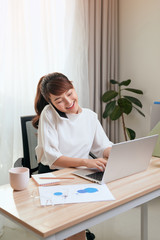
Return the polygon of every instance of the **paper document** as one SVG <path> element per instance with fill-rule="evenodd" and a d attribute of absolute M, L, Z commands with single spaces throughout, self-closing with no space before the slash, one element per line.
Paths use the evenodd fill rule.
<path fill-rule="evenodd" d="M 101 185 L 97 184 L 76 184 L 74 185 L 52 186 L 44 187 L 40 186 L 39 189 L 40 199 L 41 205 L 51 205 L 60 204 L 79 203 L 87 202 L 102 201 L 115 200 L 114 196 L 112 194 L 108 188 L 105 184 Z"/>

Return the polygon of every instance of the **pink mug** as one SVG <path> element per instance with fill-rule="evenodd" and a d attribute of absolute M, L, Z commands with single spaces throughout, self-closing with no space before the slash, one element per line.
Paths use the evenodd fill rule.
<path fill-rule="evenodd" d="M 15 190 L 22 190 L 26 188 L 28 184 L 29 178 L 29 169 L 25 167 L 14 167 L 16 168 L 11 168 L 9 171 L 10 183 L 11 187 Z"/>

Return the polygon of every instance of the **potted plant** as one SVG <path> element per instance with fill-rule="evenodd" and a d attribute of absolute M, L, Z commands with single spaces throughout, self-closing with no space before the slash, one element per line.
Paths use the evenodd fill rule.
<path fill-rule="evenodd" d="M 124 114 L 129 115 L 132 111 L 134 108 L 140 114 L 144 117 L 145 117 L 144 113 L 140 110 L 142 108 L 142 104 L 141 101 L 136 98 L 132 96 L 126 95 L 126 92 L 131 92 L 134 94 L 141 94 L 142 96 L 143 92 L 141 90 L 132 88 L 128 88 L 128 86 L 131 82 L 131 80 L 130 79 L 120 82 L 119 82 L 115 80 L 110 80 L 110 84 L 117 87 L 117 91 L 115 90 L 110 90 L 105 92 L 102 97 L 102 101 L 106 103 L 106 106 L 103 114 L 103 118 L 107 118 L 108 117 L 112 120 L 114 121 L 120 118 L 122 119 L 122 125 L 125 139 L 127 142 L 127 135 L 130 140 L 131 140 L 135 139 L 136 135 L 135 131 L 133 129 L 129 128 L 126 127 L 125 123 Z"/>

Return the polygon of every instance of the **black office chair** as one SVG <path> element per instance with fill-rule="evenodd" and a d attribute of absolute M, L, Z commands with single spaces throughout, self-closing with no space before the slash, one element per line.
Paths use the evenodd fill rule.
<path fill-rule="evenodd" d="M 37 173 L 38 167 L 38 163 L 36 158 L 35 149 L 36 145 L 37 147 L 37 129 L 33 127 L 32 122 L 32 120 L 34 116 L 33 115 L 31 116 L 24 116 L 20 118 L 21 122 L 22 137 L 23 147 L 23 153 L 24 157 L 20 158 L 15 162 L 14 167 L 19 167 L 21 166 L 26 167 L 30 169 L 30 176 L 35 173 Z"/>

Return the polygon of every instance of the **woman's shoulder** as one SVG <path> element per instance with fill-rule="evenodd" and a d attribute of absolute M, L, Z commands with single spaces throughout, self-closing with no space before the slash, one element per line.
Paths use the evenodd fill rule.
<path fill-rule="evenodd" d="M 53 109 L 53 107 L 49 104 L 45 106 L 41 114 L 41 116 L 43 119 L 46 118 L 51 121 L 53 121 L 54 119 L 54 122 L 57 118 L 57 115 L 55 109 Z"/>
<path fill-rule="evenodd" d="M 42 115 L 46 114 L 50 114 L 51 112 L 51 107 L 49 103 L 48 105 L 46 105 L 42 111 L 41 115 L 42 113 Z"/>
<path fill-rule="evenodd" d="M 82 108 L 83 113 L 88 116 L 95 118 L 97 118 L 97 114 L 92 110 L 88 108 Z"/>

